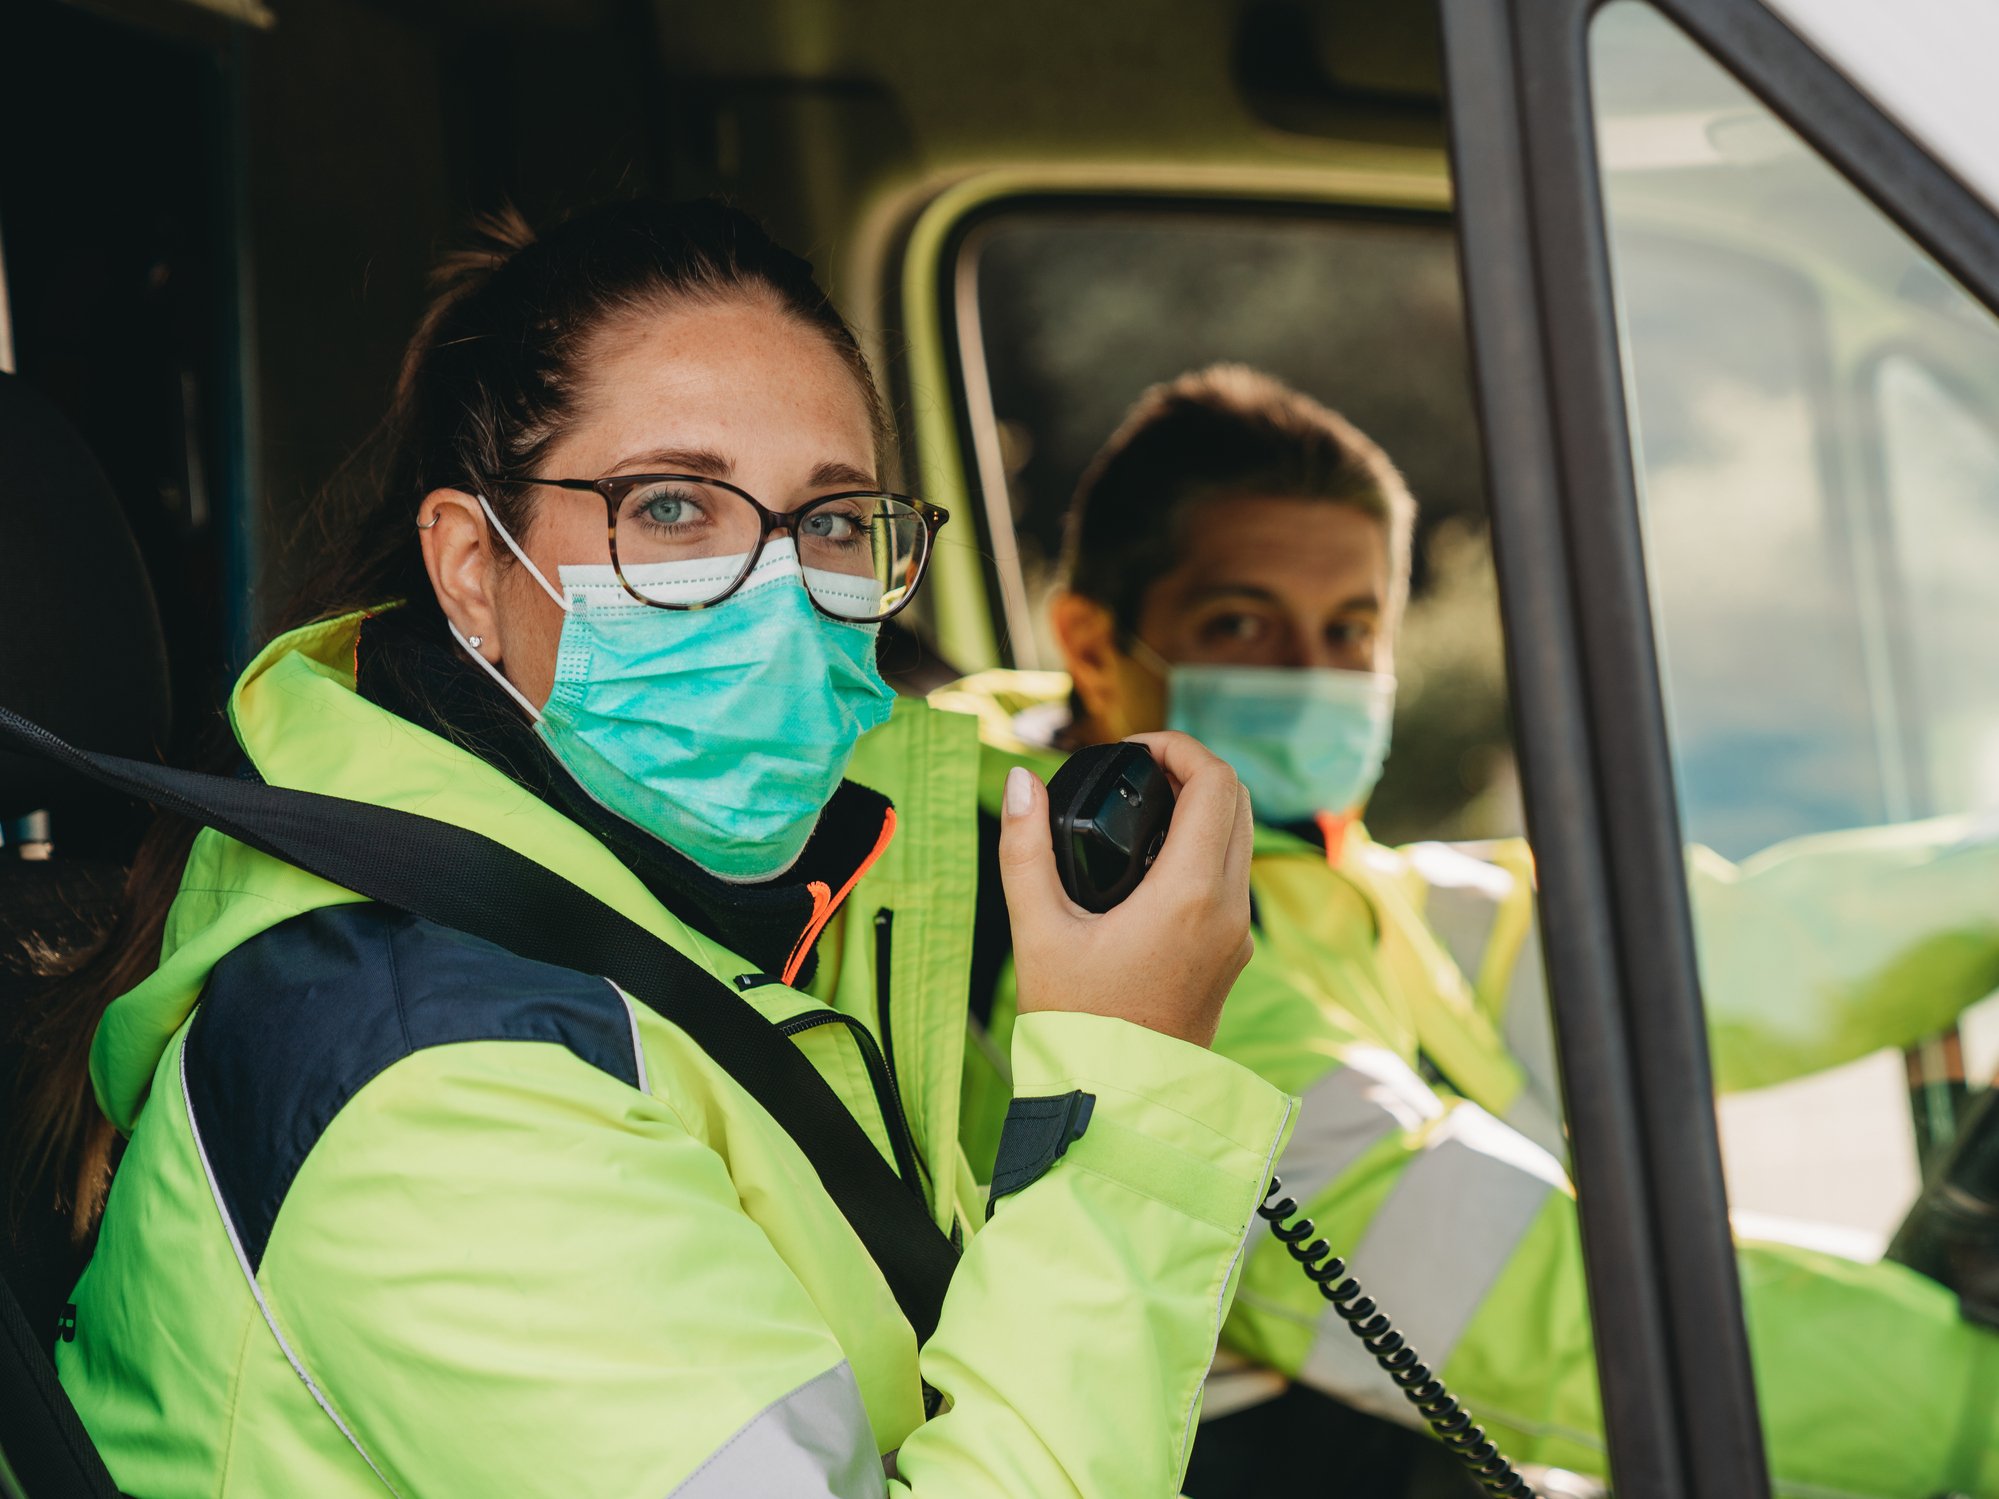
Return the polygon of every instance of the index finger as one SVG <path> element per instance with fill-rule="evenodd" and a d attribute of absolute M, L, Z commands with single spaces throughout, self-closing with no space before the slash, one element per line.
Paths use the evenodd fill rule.
<path fill-rule="evenodd" d="M 1157 732 L 1131 736 L 1131 741 L 1145 746 L 1176 786 L 1176 802 L 1172 823 L 1151 877 L 1164 876 L 1168 881 L 1192 880 L 1206 885 L 1222 874 L 1237 817 L 1238 779 L 1233 768 L 1191 737 L 1177 732 Z"/>
<path fill-rule="evenodd" d="M 1130 735 L 1125 741 L 1144 746 L 1167 774 L 1176 794 L 1204 768 L 1218 765 L 1227 768 L 1226 763 L 1191 736 L 1181 732 L 1161 730 Z"/>

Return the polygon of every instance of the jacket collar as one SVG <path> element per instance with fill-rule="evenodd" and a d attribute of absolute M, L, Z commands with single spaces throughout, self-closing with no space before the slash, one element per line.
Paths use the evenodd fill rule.
<path fill-rule="evenodd" d="M 660 902 L 692 927 L 750 961 L 760 974 L 791 984 L 810 982 L 818 934 L 894 832 L 895 813 L 886 796 L 851 782 L 842 782 L 793 866 L 777 878 L 752 883 L 728 882 L 706 871 L 656 836 L 604 809 L 569 776 L 518 708 L 485 673 L 478 671 L 426 616 L 400 607 L 365 619 L 358 630 L 355 657 L 357 692 L 369 701 L 467 751 L 595 834 Z"/>
<path fill-rule="evenodd" d="M 479 755 L 378 705 L 356 690 L 360 637 L 369 615 L 359 613 L 301 627 L 274 640 L 247 667 L 230 695 L 228 711 L 235 737 L 256 774 L 269 784 L 364 801 L 456 824 L 502 843 L 577 884 L 726 980 L 756 970 L 759 963 L 696 923 L 691 903 L 665 899 L 595 831 Z M 198 836 L 166 927 L 160 965 L 140 985 L 110 1003 L 93 1043 L 90 1069 L 100 1105 L 120 1130 L 133 1128 L 162 1057 L 194 1007 L 212 966 L 244 941 L 293 915 L 355 898 L 340 888 L 207 829 Z M 791 907 L 804 918 L 782 931 L 790 946 L 762 977 L 794 976 L 854 881 L 833 884 L 840 862 L 830 861 L 824 876 L 801 874 L 805 894 Z M 745 996 L 761 1009 L 786 1009 L 805 997 L 793 987 L 762 987 Z M 894 820 L 885 798 L 852 799 L 852 805 L 881 808 L 870 855 L 883 852 Z M 848 830 L 828 845 L 857 848 L 860 834 Z M 948 878 L 949 870 L 928 870 L 925 884 Z M 774 938 L 758 945 L 774 954 L 781 944 Z"/>

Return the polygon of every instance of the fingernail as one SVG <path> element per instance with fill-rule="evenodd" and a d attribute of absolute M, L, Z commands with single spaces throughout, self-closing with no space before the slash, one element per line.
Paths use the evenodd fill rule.
<path fill-rule="evenodd" d="M 1024 767 L 1014 766 L 1007 774 L 1004 791 L 1004 810 L 1007 816 L 1017 818 L 1025 815 L 1032 805 L 1031 774 Z"/>

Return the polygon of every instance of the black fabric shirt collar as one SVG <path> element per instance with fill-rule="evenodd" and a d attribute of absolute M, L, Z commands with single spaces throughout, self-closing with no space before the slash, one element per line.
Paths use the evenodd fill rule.
<path fill-rule="evenodd" d="M 795 965 L 791 983 L 807 983 L 817 959 L 811 948 L 833 905 L 879 851 L 893 814 L 887 797 L 843 780 L 793 868 L 772 880 L 739 885 L 710 874 L 657 837 L 603 809 L 561 767 L 518 707 L 438 626 L 434 616 L 399 607 L 366 619 L 356 642 L 357 686 L 363 698 L 479 756 L 528 791 L 586 827 L 611 849 L 677 917 L 757 966 L 760 976 L 777 979 Z"/>

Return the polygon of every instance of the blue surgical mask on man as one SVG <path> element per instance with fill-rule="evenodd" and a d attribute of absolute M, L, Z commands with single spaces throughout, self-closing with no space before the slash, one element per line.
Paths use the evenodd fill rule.
<path fill-rule="evenodd" d="M 461 645 L 527 710 L 552 754 L 591 797 L 613 814 L 655 835 L 722 880 L 745 882 L 775 877 L 795 863 L 843 776 L 859 736 L 888 719 L 894 696 L 874 662 L 878 626 L 830 619 L 812 607 L 791 539 L 773 540 L 739 590 L 716 606 L 698 610 L 659 609 L 631 597 L 610 565 L 561 567 L 559 592 L 534 566 L 481 497 L 489 521 L 519 560 L 565 612 L 551 696 L 539 710 L 452 628 Z M 646 596 L 671 602 L 678 584 L 693 592 L 711 588 L 716 559 L 626 569 Z M 852 581 L 830 575 L 813 580 L 824 591 Z"/>
<path fill-rule="evenodd" d="M 1396 689 L 1394 675 L 1313 667 L 1295 668 L 1167 662 L 1142 641 L 1134 641 L 1134 655 L 1165 677 L 1169 728 L 1191 735 L 1232 766 L 1250 794 L 1255 814 L 1264 823 L 1284 825 L 1308 821 L 1321 813 L 1347 813 L 1366 801 L 1381 776 L 1389 748 Z"/>

